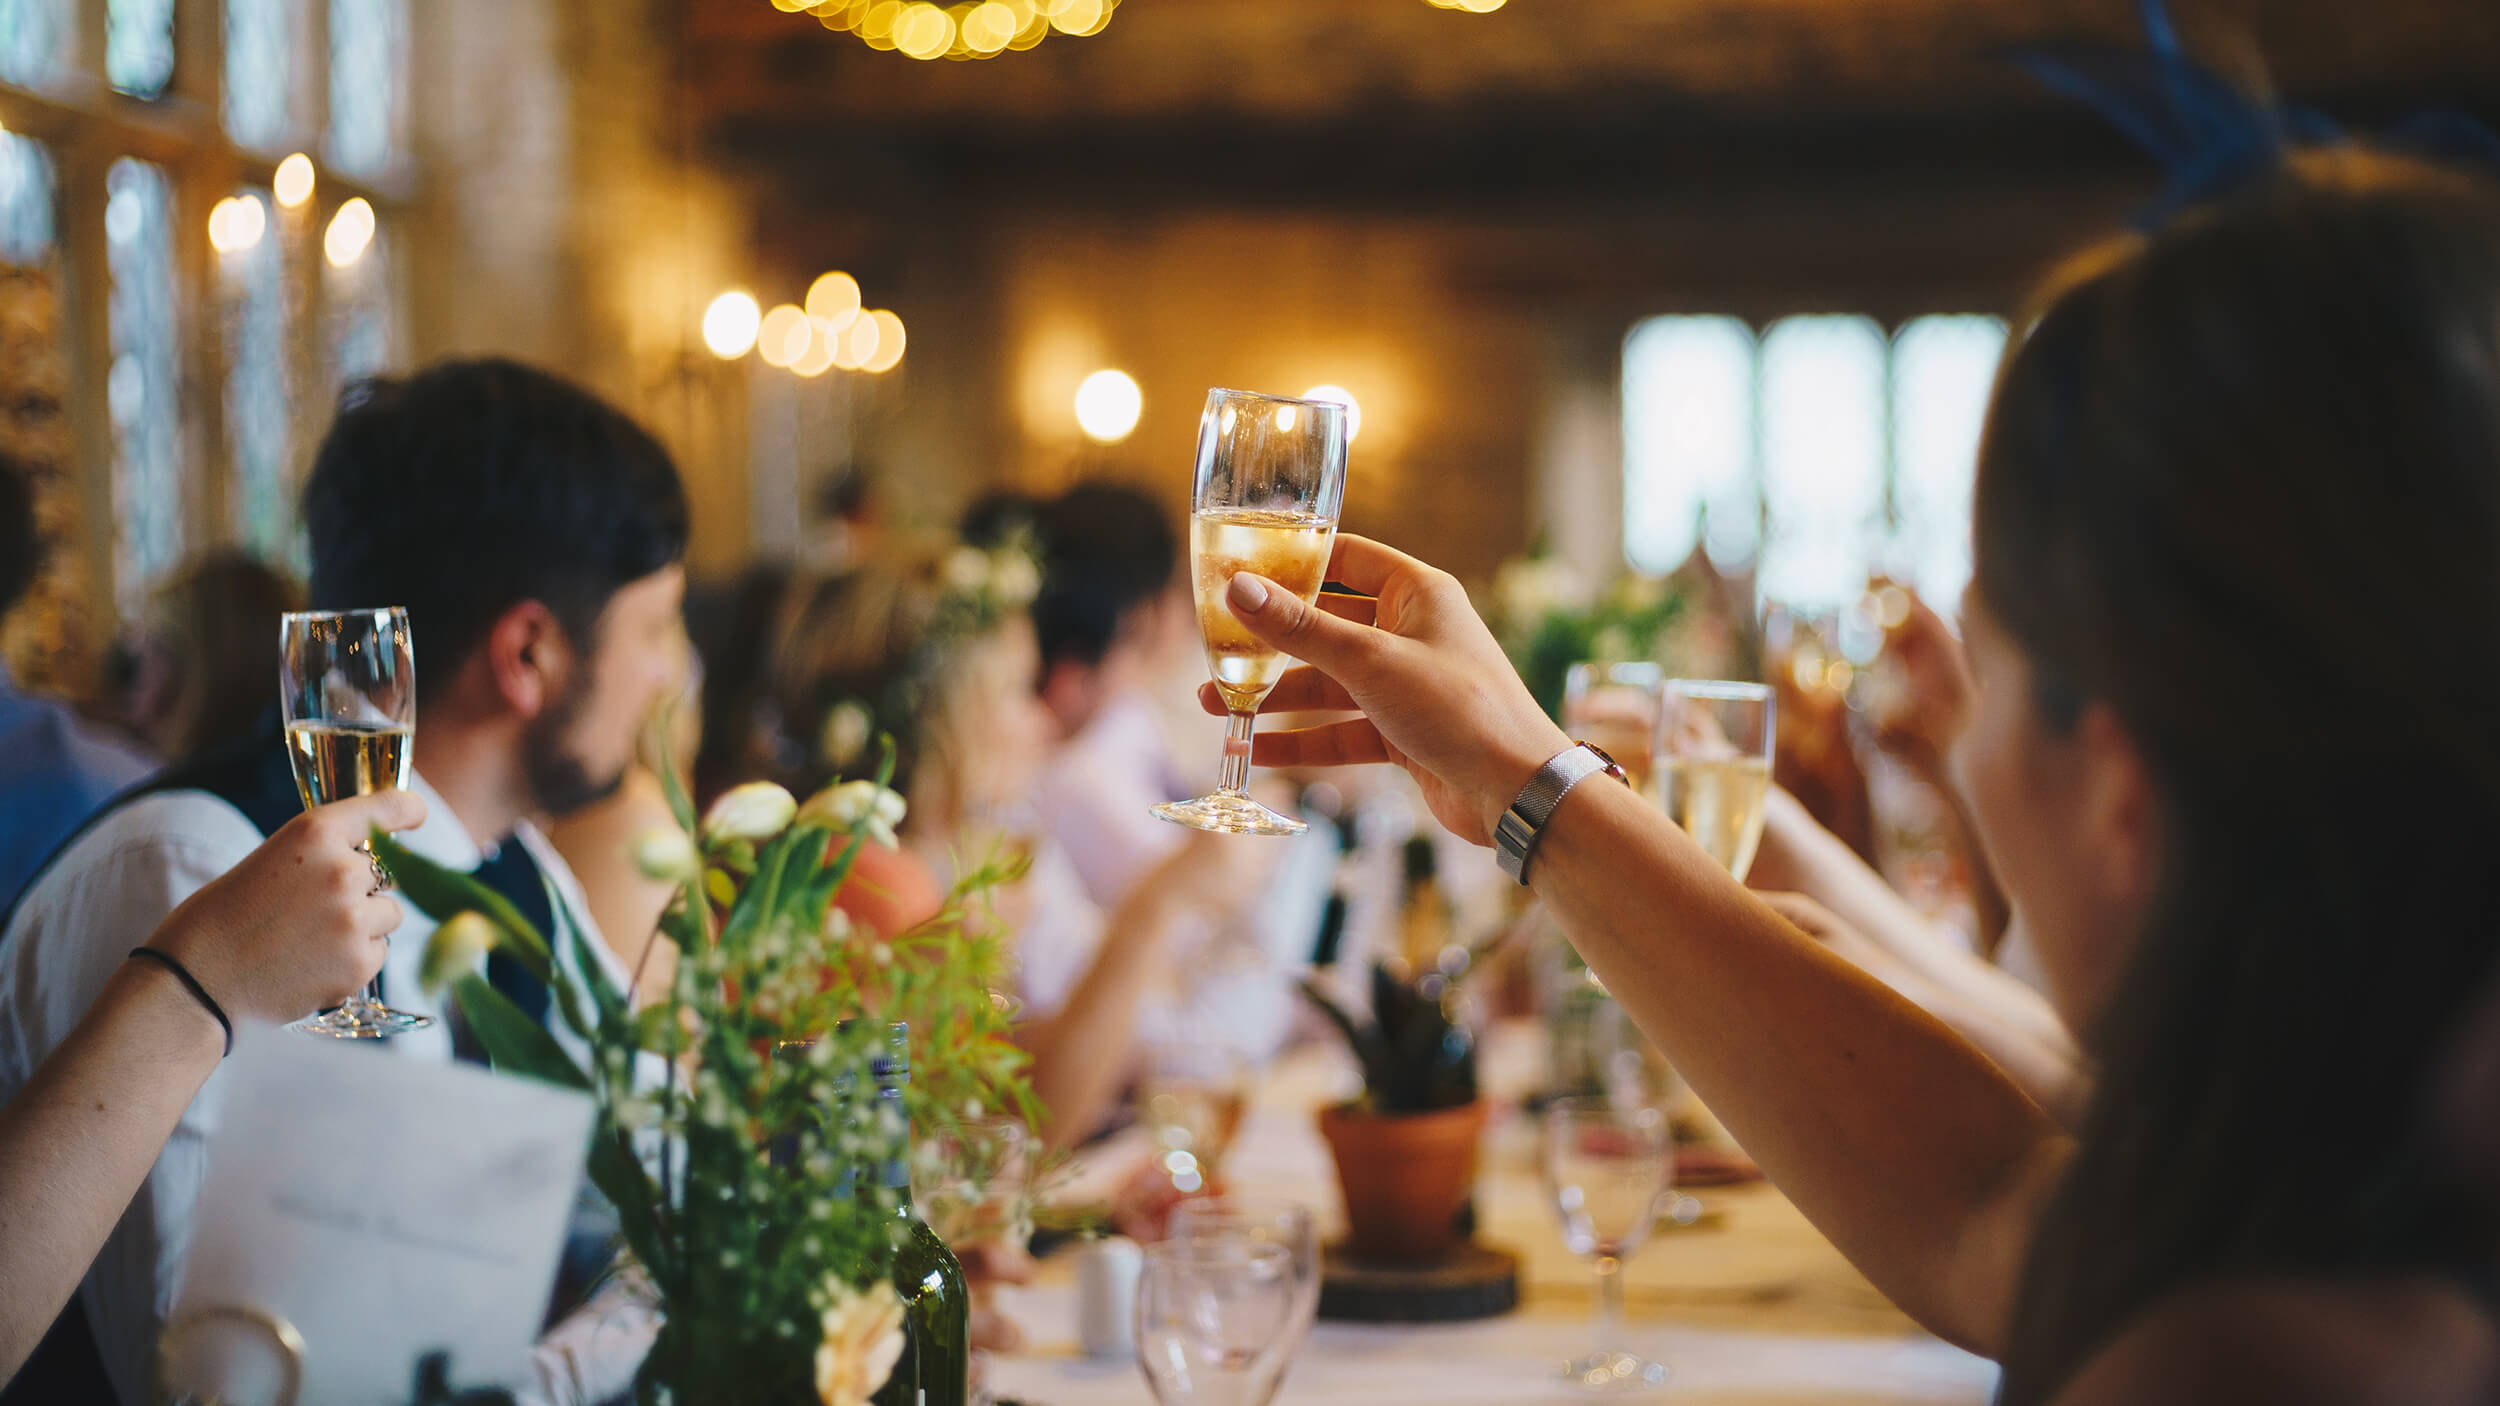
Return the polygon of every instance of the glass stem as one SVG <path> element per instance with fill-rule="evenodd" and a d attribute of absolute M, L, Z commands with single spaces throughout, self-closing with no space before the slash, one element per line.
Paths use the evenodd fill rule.
<path fill-rule="evenodd" d="M 1227 733 L 1222 759 L 1219 794 L 1240 795 L 1245 792 L 1250 767 L 1255 718 L 1253 713 L 1233 712 L 1228 715 Z"/>
<path fill-rule="evenodd" d="M 1619 1351 L 1624 1301 L 1621 1259 L 1611 1255 L 1600 1255 L 1596 1261 L 1598 1310 L 1595 1325 L 1594 1352 L 1603 1357 L 1610 1357 Z"/>

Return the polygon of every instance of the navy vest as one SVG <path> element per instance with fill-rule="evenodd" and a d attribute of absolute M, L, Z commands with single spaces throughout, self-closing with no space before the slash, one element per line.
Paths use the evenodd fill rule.
<path fill-rule="evenodd" d="M 4 935 L 15 911 L 71 846 L 116 810 L 146 796 L 185 790 L 205 791 L 234 806 L 265 838 L 304 810 L 283 740 L 279 715 L 273 708 L 250 736 L 167 770 L 114 798 L 56 849 L 0 918 L 0 935 Z M 0 1406 L 103 1406 L 116 1400 L 79 1294 L 75 1292 L 37 1348 L 0 1394 Z M 511 901 L 542 933 L 553 935 L 555 917 L 542 874 L 521 843 L 507 843 L 475 872 L 477 877 Z M 547 987 L 509 957 L 497 952 L 489 956 L 488 979 L 529 1013 L 544 1021 L 553 1001 Z M 482 1062 L 482 1055 L 455 1020 L 453 1027 L 455 1051 L 462 1058 Z"/>

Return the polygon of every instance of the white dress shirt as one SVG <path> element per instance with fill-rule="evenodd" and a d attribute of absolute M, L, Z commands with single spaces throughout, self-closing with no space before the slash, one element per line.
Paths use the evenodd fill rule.
<path fill-rule="evenodd" d="M 247 856 L 264 838 L 240 812 L 209 792 L 186 790 L 148 795 L 121 807 L 77 840 L 26 892 L 0 945 L 0 1102 L 12 1098 L 82 1017 L 120 962 L 185 898 Z M 147 1402 L 150 1365 L 190 1239 L 191 1218 L 223 1092 L 222 1070 L 212 1074 L 182 1117 L 142 1188 L 109 1236 L 79 1291 L 98 1347 L 124 1406 Z M 384 974 L 386 1002 L 399 1009 L 437 1017 L 435 1025 L 386 1041 L 389 1052 L 404 1057 L 449 1061 L 453 1051 L 442 1003 L 421 989 L 419 967 L 434 921 L 403 900 L 406 918 L 393 933 Z M 427 801 L 427 820 L 396 838 L 413 852 L 450 868 L 472 870 L 486 855 L 450 807 L 419 776 L 411 785 Z M 525 822 L 514 835 L 555 886 L 568 919 L 578 924 L 605 971 L 621 986 L 627 977 L 591 924 L 578 882 L 543 836 Z M 569 1030 L 555 1034 L 578 1060 L 585 1051 Z M 558 959 L 573 970 L 569 943 L 557 940 Z"/>

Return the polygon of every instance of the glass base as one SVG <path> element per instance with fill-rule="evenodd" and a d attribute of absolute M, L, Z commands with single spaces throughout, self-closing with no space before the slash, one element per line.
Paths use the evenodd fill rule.
<path fill-rule="evenodd" d="M 1574 1359 L 1565 1364 L 1564 1375 L 1571 1382 L 1591 1393 L 1628 1393 L 1649 1391 L 1662 1386 L 1671 1374 L 1665 1365 L 1645 1360 L 1628 1353 L 1607 1353 L 1597 1352 Z"/>
<path fill-rule="evenodd" d="M 1151 808 L 1153 815 L 1170 822 L 1203 830 L 1234 834 L 1290 836 L 1304 834 L 1308 828 L 1304 822 L 1282 815 L 1244 794 L 1219 792 L 1192 800 L 1160 804 Z"/>
<path fill-rule="evenodd" d="M 435 1023 L 433 1017 L 395 1010 L 358 996 L 330 1011 L 298 1021 L 288 1028 L 296 1031 L 342 1039 L 384 1039 L 428 1027 Z"/>

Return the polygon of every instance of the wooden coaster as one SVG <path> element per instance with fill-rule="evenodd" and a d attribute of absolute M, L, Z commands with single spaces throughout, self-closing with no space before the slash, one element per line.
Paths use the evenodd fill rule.
<path fill-rule="evenodd" d="M 1318 1317 L 1344 1322 L 1411 1323 L 1463 1321 L 1497 1316 L 1513 1310 L 1518 1304 L 1517 1260 L 1510 1252 L 1472 1242 L 1455 1248 L 1438 1261 L 1416 1264 L 1384 1264 L 1353 1259 L 1338 1246 L 1325 1247 Z"/>

